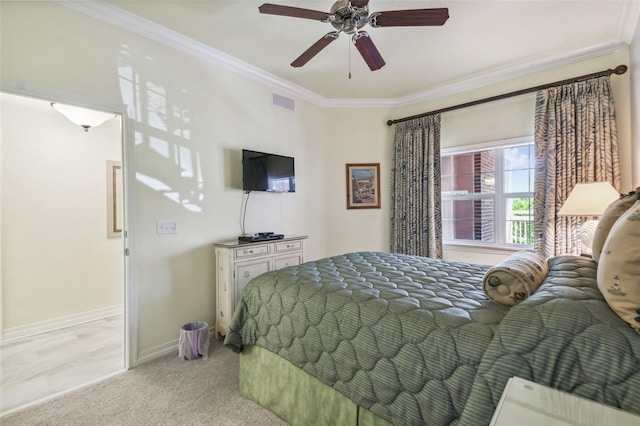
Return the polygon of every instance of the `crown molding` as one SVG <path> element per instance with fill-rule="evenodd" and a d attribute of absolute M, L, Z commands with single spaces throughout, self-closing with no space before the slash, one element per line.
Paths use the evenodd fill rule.
<path fill-rule="evenodd" d="M 618 35 L 618 39 L 628 44 L 631 44 L 640 19 L 640 1 L 624 0 L 618 27 L 619 28 Z"/>
<path fill-rule="evenodd" d="M 50 0 L 51 2 L 120 28 L 202 60 L 248 78 L 259 81 L 272 87 L 290 92 L 314 104 L 322 105 L 326 98 L 318 94 L 267 72 L 261 69 L 189 37 L 115 6 L 100 0 L 94 1 L 80 1 Z"/>
<path fill-rule="evenodd" d="M 561 66 L 605 55 L 627 46 L 632 39 L 640 16 L 640 2 L 625 0 L 621 16 L 617 41 L 595 45 L 586 48 L 512 66 L 496 69 L 459 80 L 442 84 L 436 87 L 414 94 L 398 98 L 328 98 L 272 74 L 184 35 L 103 1 L 79 1 L 49 0 L 54 3 L 141 36 L 237 74 L 262 83 L 315 105 L 327 108 L 391 108 L 407 106 L 433 99 L 442 98 L 497 83 L 552 69 Z"/>
<path fill-rule="evenodd" d="M 397 99 L 397 106 L 406 106 L 429 100 L 441 98 L 502 82 L 553 69 L 570 64 L 606 55 L 627 47 L 626 43 L 616 41 L 592 46 L 582 49 L 554 56 L 547 57 L 541 60 L 526 62 L 513 66 L 495 70 L 469 77 L 465 79 L 440 85 L 432 89 L 412 95 Z"/>

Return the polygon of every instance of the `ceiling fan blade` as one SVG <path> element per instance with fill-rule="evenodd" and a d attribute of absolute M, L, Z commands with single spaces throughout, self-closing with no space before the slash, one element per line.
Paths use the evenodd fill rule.
<path fill-rule="evenodd" d="M 369 1 L 370 0 L 351 0 L 351 5 L 355 7 L 361 8 L 368 5 Z"/>
<path fill-rule="evenodd" d="M 301 67 L 304 65 L 339 36 L 339 33 L 335 31 L 328 33 L 316 42 L 291 63 L 291 67 Z"/>
<path fill-rule="evenodd" d="M 268 14 L 301 18 L 323 21 L 330 19 L 331 14 L 324 12 L 294 7 L 265 3 L 259 7 L 259 13 Z"/>
<path fill-rule="evenodd" d="M 423 26 L 440 26 L 444 24 L 449 17 L 448 8 L 436 8 L 434 9 L 426 9 L 404 10 L 377 12 L 371 14 L 369 19 L 371 27 Z"/>
<path fill-rule="evenodd" d="M 356 33 L 353 38 L 355 46 L 369 67 L 372 72 L 381 68 L 386 64 L 370 37 L 365 31 L 361 31 Z"/>

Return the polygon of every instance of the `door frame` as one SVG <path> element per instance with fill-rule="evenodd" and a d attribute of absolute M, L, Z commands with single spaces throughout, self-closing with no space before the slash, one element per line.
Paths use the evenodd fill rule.
<path fill-rule="evenodd" d="M 136 232 L 133 228 L 134 221 L 131 219 L 135 210 L 134 202 L 135 182 L 135 169 L 133 164 L 134 152 L 134 140 L 132 127 L 129 121 L 129 106 L 80 94 L 2 77 L 0 81 L 0 92 L 38 99 L 49 102 L 58 102 L 116 114 L 121 117 L 121 157 L 123 177 L 123 230 L 124 290 L 124 369 L 129 369 L 137 365 L 138 342 L 137 327 L 138 320 L 135 272 L 134 249 Z M 1 326 L 2 309 L 0 305 L 0 328 Z"/>

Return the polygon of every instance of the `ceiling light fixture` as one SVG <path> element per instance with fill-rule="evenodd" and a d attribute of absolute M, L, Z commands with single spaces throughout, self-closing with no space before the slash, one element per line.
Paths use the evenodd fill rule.
<path fill-rule="evenodd" d="M 51 107 L 58 112 L 65 116 L 71 122 L 83 128 L 85 132 L 88 132 L 89 128 L 98 126 L 110 119 L 115 117 L 115 114 L 92 110 L 75 106 L 51 102 Z"/>

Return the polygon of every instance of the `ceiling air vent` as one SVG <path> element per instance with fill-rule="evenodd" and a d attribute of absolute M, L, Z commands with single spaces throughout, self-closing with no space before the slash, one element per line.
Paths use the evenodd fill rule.
<path fill-rule="evenodd" d="M 295 112 L 295 107 L 294 100 L 290 98 L 285 97 L 272 92 L 272 105 L 279 108 L 292 112 Z"/>

